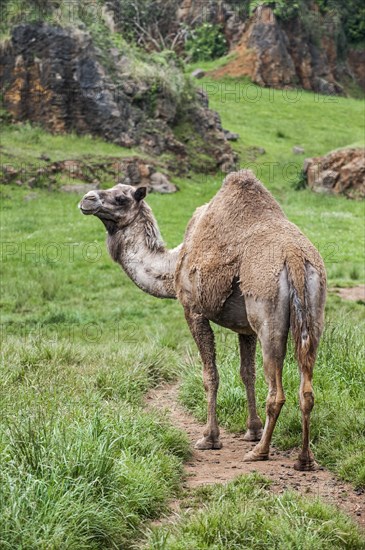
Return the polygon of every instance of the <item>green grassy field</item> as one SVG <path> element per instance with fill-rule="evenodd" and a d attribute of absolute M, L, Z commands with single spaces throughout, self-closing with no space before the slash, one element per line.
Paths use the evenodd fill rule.
<path fill-rule="evenodd" d="M 147 389 L 182 372 L 182 401 L 201 419 L 205 414 L 198 356 L 177 301 L 158 300 L 140 292 L 107 256 L 104 230 L 98 219 L 82 217 L 77 208 L 79 195 L 1 185 L 2 272 L 1 277 L 1 307 L 2 355 L 0 381 L 0 410 L 2 426 L 0 434 L 0 548 L 129 548 L 141 537 L 146 520 L 157 517 L 166 509 L 168 498 L 178 492 L 183 461 L 189 453 L 186 438 L 169 425 L 164 418 L 143 411 L 143 397 Z M 323 254 L 331 286 L 357 284 L 365 280 L 363 256 L 364 242 L 363 203 L 293 189 L 305 156 L 319 155 L 334 148 L 361 141 L 362 102 L 344 98 L 329 102 L 304 92 L 298 102 L 292 102 L 280 91 L 261 90 L 262 98 L 257 102 L 239 101 L 210 87 L 212 107 L 220 112 L 224 127 L 240 133 L 241 138 L 234 146 L 241 155 L 241 166 L 250 164 L 279 201 L 289 218 L 309 236 Z M 313 416 L 313 447 L 320 462 L 357 486 L 365 486 L 365 377 L 362 361 L 364 318 L 364 304 L 346 303 L 330 294 L 327 306 L 327 324 L 315 372 L 316 407 Z M 319 502 L 314 505 L 292 496 L 271 497 L 260 515 L 258 511 L 265 497 L 265 482 L 247 480 L 234 484 L 232 489 L 212 489 L 212 499 L 222 499 L 224 516 L 213 507 L 206 524 L 199 514 L 176 532 L 155 534 L 148 544 L 153 548 L 239 548 L 235 533 L 251 521 L 251 514 L 238 522 L 242 510 L 236 498 L 244 493 L 255 502 L 256 526 L 266 525 L 267 546 L 293 548 L 303 534 L 307 547 L 340 548 L 342 537 L 349 548 L 361 548 L 354 528 Z M 38 128 L 15 126 L 2 131 L 3 163 L 37 163 L 42 152 L 55 160 L 91 155 L 107 157 L 132 153 L 87 137 L 50 136 Z M 192 174 L 190 178 L 175 180 L 181 189 L 177 195 L 148 197 L 168 246 L 175 246 L 182 240 L 184 229 L 195 208 L 210 199 L 220 187 L 223 176 Z M 220 371 L 219 414 L 221 422 L 232 430 L 243 430 L 246 412 L 244 391 L 238 376 L 238 354 L 235 335 L 216 328 Z M 298 444 L 300 437 L 300 414 L 297 401 L 298 375 L 290 346 L 285 367 L 286 404 L 275 434 L 275 444 L 288 448 Z M 204 539 L 208 525 L 218 525 L 222 518 L 227 525 L 226 542 Z M 273 510 L 279 510 L 280 521 L 287 535 L 276 543 L 269 517 Z M 262 413 L 266 391 L 258 352 L 258 393 Z M 293 155 L 293 144 L 305 147 L 305 155 Z M 182 546 L 175 541 L 183 536 L 194 544 Z M 251 147 L 265 147 L 266 155 L 256 155 Z M 329 536 L 331 521 L 337 522 L 338 531 Z"/>
<path fill-rule="evenodd" d="M 146 547 L 152 550 L 193 550 L 213 549 L 238 550 L 291 549 L 309 550 L 313 548 L 328 549 L 363 549 L 363 539 L 356 530 L 352 530 L 351 522 L 330 506 L 326 506 L 317 500 L 308 501 L 291 492 L 287 492 L 279 496 L 270 492 L 270 483 L 259 475 L 251 474 L 239 478 L 226 485 L 205 486 L 197 490 L 193 499 L 189 498 L 188 505 L 194 510 L 184 514 L 175 526 L 164 526 L 152 529 Z"/>

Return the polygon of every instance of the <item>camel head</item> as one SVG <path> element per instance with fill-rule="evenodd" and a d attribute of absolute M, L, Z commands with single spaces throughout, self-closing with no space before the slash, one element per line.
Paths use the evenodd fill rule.
<path fill-rule="evenodd" d="M 136 188 L 128 185 L 118 184 L 111 188 L 106 190 L 97 190 L 88 192 L 79 203 L 79 207 L 82 213 L 86 215 L 93 215 L 97 217 L 102 221 L 109 231 L 123 228 L 133 222 L 138 214 L 141 207 L 141 201 L 146 195 L 146 187 L 142 187 Z"/>

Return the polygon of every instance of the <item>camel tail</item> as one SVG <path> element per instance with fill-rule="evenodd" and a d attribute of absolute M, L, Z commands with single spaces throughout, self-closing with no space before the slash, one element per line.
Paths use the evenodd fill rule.
<path fill-rule="evenodd" d="M 314 363 L 319 340 L 322 331 L 323 319 L 323 311 L 324 301 L 319 278 L 318 279 L 318 284 L 309 284 L 309 280 L 312 280 L 313 268 L 308 264 L 304 264 L 300 273 L 295 274 L 288 269 L 288 275 L 290 298 L 290 326 L 294 341 L 295 353 L 298 362 L 301 368 L 305 367 L 312 368 Z"/>

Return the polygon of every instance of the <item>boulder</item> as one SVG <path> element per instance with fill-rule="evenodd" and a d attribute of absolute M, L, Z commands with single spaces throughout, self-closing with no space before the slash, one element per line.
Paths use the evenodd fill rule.
<path fill-rule="evenodd" d="M 293 146 L 292 151 L 295 154 L 304 154 L 305 151 L 303 147 L 299 146 Z"/>
<path fill-rule="evenodd" d="M 191 75 L 193 78 L 200 79 L 204 77 L 206 72 L 201 69 L 194 69 L 196 70 L 192 71 Z"/>
<path fill-rule="evenodd" d="M 167 177 L 163 174 L 159 172 L 156 172 L 150 176 L 150 191 L 164 194 L 167 193 L 172 193 L 178 190 L 176 186 L 169 181 Z"/>
<path fill-rule="evenodd" d="M 224 130 L 225 138 L 229 141 L 237 141 L 239 139 L 240 135 L 237 133 L 231 132 L 227 130 Z"/>
<path fill-rule="evenodd" d="M 322 157 L 309 158 L 305 160 L 303 170 L 307 180 L 307 184 L 313 191 L 320 192 L 338 194 L 342 194 L 349 198 L 365 198 L 365 148 L 346 148 L 333 151 Z"/>

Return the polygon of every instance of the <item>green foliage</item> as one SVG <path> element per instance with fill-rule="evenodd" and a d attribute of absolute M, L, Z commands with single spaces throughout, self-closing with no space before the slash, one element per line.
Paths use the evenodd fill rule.
<path fill-rule="evenodd" d="M 304 499 L 289 491 L 279 496 L 270 491 L 269 482 L 257 474 L 252 474 L 247 476 L 243 476 L 228 484 L 203 487 L 195 492 L 196 506 L 201 506 L 192 513 L 185 513 L 175 526 L 165 526 L 154 528 L 150 533 L 148 548 L 152 550 L 204 550 L 208 549 L 231 550 L 250 549 L 254 550 L 273 549 L 303 549 L 318 548 L 330 550 L 340 549 L 361 550 L 365 542 L 363 535 L 354 523 L 336 509 L 315 499 Z"/>
<path fill-rule="evenodd" d="M 279 18 L 283 20 L 290 19 L 297 15 L 301 5 L 301 1 L 292 1 L 288 2 L 287 0 L 251 0 L 250 3 L 250 14 L 252 14 L 255 9 L 260 6 L 267 6 L 272 8 L 275 15 Z"/>
<path fill-rule="evenodd" d="M 296 178 L 294 179 L 292 184 L 294 189 L 298 191 L 301 190 L 305 189 L 307 186 L 307 178 L 305 172 L 302 170 Z"/>
<path fill-rule="evenodd" d="M 349 42 L 361 42 L 365 40 L 365 8 L 363 0 L 350 0 L 346 2 L 342 0 L 317 0 L 316 3 L 319 7 L 321 12 L 325 17 L 320 21 L 317 12 L 313 10 L 311 4 L 305 0 L 300 0 L 288 2 L 285 0 L 252 0 L 250 3 L 250 15 L 259 6 L 263 5 L 271 7 L 275 15 L 282 20 L 292 19 L 294 17 L 300 17 L 310 38 L 315 37 L 315 41 L 318 41 L 318 35 L 322 35 L 327 32 L 330 27 L 334 28 L 339 40 L 343 33 Z M 339 50 L 341 50 L 341 44 Z"/>
<path fill-rule="evenodd" d="M 340 18 L 345 34 L 349 42 L 361 42 L 365 40 L 365 8 L 363 0 L 349 0 L 345 2 L 341 0 L 318 0 L 317 2 L 323 14 L 334 17 L 336 15 Z"/>
<path fill-rule="evenodd" d="M 227 42 L 220 26 L 209 23 L 203 23 L 205 24 L 191 30 L 185 43 L 185 50 L 192 61 L 208 61 L 225 55 L 227 51 Z"/>

